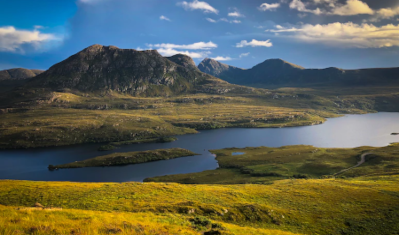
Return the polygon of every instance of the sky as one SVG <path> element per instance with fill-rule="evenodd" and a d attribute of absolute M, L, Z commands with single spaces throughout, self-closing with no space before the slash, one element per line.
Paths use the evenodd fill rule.
<path fill-rule="evenodd" d="M 279 58 L 306 68 L 316 68 L 337 67 L 345 69 L 384 67 L 399 67 L 399 0 L 200 0 L 35 0 L 1 0 L 0 5 L 0 70 L 19 67 L 34 69 L 46 69 L 93 44 L 112 45 L 120 48 L 142 50 L 155 49 L 164 56 L 170 56 L 181 53 L 191 56 L 197 64 L 207 57 L 236 67 L 249 68 L 270 58 Z"/>

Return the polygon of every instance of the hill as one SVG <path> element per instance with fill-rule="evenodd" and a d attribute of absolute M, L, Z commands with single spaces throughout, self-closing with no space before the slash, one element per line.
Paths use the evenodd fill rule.
<path fill-rule="evenodd" d="M 370 69 L 346 70 L 337 68 L 315 69 L 306 69 L 302 67 L 285 61 L 280 59 L 269 59 L 247 70 L 240 69 L 220 63 L 211 59 L 205 59 L 198 67 L 201 71 L 212 75 L 234 84 L 247 85 L 261 87 L 297 87 L 328 86 L 332 85 L 337 86 L 369 86 L 395 84 L 399 84 L 399 68 L 382 68 Z"/>
<path fill-rule="evenodd" d="M 0 234 L 7 234 L 199 234 L 315 234 L 353 235 L 368 234 L 393 235 L 398 229 L 399 214 L 398 193 L 398 176 L 374 176 L 352 179 L 291 179 L 277 181 L 270 185 L 254 184 L 230 185 L 184 185 L 172 183 L 87 183 L 53 182 L 0 181 L 0 214 Z M 38 201 L 43 207 L 32 208 Z"/>
<path fill-rule="evenodd" d="M 31 78 L 36 76 L 44 72 L 43 70 L 32 70 L 21 68 L 17 68 L 13 69 L 5 70 L 0 71 L 0 81 L 11 80 L 22 80 Z"/>

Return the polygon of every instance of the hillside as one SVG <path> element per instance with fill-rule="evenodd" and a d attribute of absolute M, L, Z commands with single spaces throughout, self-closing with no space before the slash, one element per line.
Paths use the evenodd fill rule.
<path fill-rule="evenodd" d="M 86 92 L 91 92 L 111 90 L 137 96 L 137 95 L 152 96 L 169 96 L 184 93 L 193 93 L 197 89 L 201 90 L 203 84 L 215 83 L 224 83 L 204 73 L 182 66 L 171 61 L 173 60 L 183 65 L 186 63 L 176 59 L 176 56 L 170 60 L 161 56 L 156 50 L 142 51 L 137 51 L 133 49 L 122 49 L 112 46 L 93 45 L 83 50 L 63 61 L 53 66 L 45 72 L 34 78 L 28 85 L 31 87 L 49 88 L 53 90 L 71 89 Z"/>
<path fill-rule="evenodd" d="M 228 82 L 233 83 L 237 80 L 240 80 L 242 76 L 245 76 L 245 70 L 224 64 L 212 59 L 208 58 L 206 58 L 198 65 L 198 69 L 203 72 L 222 79 Z"/>
<path fill-rule="evenodd" d="M 395 176 L 376 176 L 349 180 L 341 179 L 291 179 L 277 181 L 270 185 L 254 184 L 232 185 L 185 185 L 170 183 L 86 183 L 56 182 L 0 181 L 0 214 L 0 234 L 133 234 L 161 234 L 271 234 L 301 234 L 340 235 L 371 234 L 390 235 L 399 230 L 398 223 L 399 219 L 398 186 L 399 178 Z M 30 208 L 39 202 L 44 208 Z"/>
<path fill-rule="evenodd" d="M 13 89 L 16 87 L 24 85 L 27 82 L 32 78 L 45 71 L 40 70 L 32 70 L 21 68 L 18 68 L 14 69 L 4 70 L 0 71 L 0 92 L 5 92 Z"/>
<path fill-rule="evenodd" d="M 21 68 L 18 68 L 14 69 L 4 70 L 0 71 L 0 81 L 9 80 L 22 80 L 31 78 L 36 76 L 44 72 L 43 70 L 32 70 Z"/>
<path fill-rule="evenodd" d="M 345 70 L 337 68 L 315 69 L 306 69 L 302 67 L 285 61 L 280 59 L 269 59 L 247 70 L 240 69 L 230 66 L 221 63 L 210 59 L 205 59 L 198 67 L 201 71 L 212 75 L 234 84 L 247 85 L 261 87 L 297 87 L 328 86 L 332 85 L 337 86 L 371 86 L 380 85 L 399 84 L 399 68 L 381 68 L 371 69 Z"/>

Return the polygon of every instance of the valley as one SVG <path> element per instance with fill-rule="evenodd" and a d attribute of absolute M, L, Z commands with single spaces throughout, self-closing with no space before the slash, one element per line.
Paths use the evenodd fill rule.
<path fill-rule="evenodd" d="M 183 55 L 164 57 L 154 50 L 140 51 L 109 46 L 92 45 L 34 77 L 6 78 L 0 97 L 0 164 L 4 166 L 0 173 L 0 233 L 9 234 L 280 234 L 388 234 L 398 229 L 398 148 L 396 132 L 397 114 L 399 107 L 399 95 L 395 69 L 385 69 L 350 71 L 333 68 L 322 70 L 309 70 L 282 60 L 268 60 L 252 69 L 244 70 L 207 59 L 197 66 L 190 57 Z"/>

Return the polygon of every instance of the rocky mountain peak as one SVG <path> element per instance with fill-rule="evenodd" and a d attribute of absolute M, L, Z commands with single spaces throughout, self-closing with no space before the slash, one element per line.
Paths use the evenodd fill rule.
<path fill-rule="evenodd" d="M 188 69 L 194 70 L 198 70 L 198 69 L 193 59 L 190 57 L 186 55 L 180 54 L 179 54 L 166 58 L 173 62 L 184 67 Z"/>

